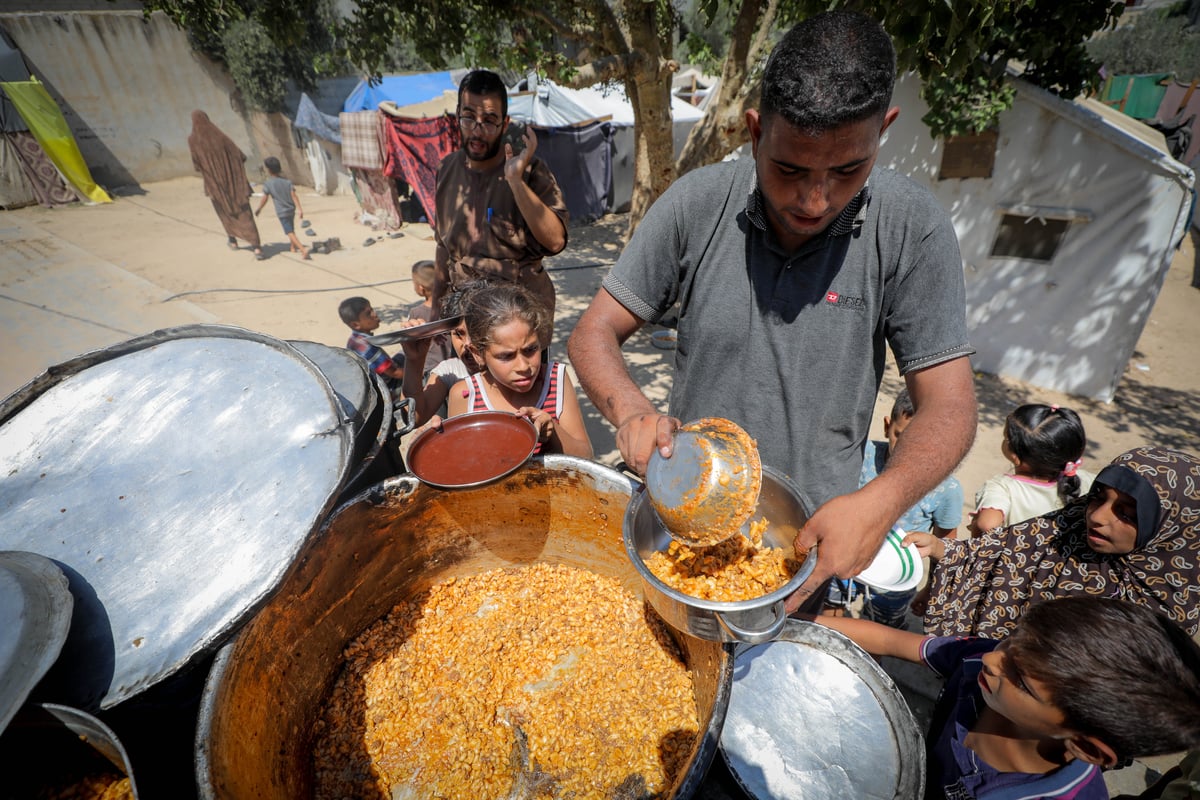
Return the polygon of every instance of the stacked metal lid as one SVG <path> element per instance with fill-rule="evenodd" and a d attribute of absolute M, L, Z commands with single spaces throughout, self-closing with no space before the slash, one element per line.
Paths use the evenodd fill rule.
<path fill-rule="evenodd" d="M 109 709 L 169 677 L 214 650 L 268 599 L 331 507 L 350 467 L 354 427 L 327 379 L 314 363 L 284 341 L 234 327 L 200 325 L 162 331 L 84 355 L 49 370 L 0 403 L 0 550 L 36 554 L 7 556 L 0 578 L 0 659 L 0 723 L 6 723 L 37 683 L 37 698 L 88 710 Z"/>

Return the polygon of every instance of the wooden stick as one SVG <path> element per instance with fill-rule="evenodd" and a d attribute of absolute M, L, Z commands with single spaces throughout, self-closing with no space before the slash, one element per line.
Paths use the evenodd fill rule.
<path fill-rule="evenodd" d="M 1179 114 L 1187 105 L 1198 85 L 1200 85 L 1200 77 L 1195 77 L 1192 80 L 1177 108 L 1175 114 Z"/>

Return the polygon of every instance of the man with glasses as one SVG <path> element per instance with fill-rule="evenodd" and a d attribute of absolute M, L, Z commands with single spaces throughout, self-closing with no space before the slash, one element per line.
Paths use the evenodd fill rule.
<path fill-rule="evenodd" d="M 507 114 L 507 89 L 498 74 L 485 70 L 474 70 L 464 77 L 459 86 L 457 112 L 462 141 L 461 149 L 447 156 L 439 167 L 436 183 L 436 274 L 432 300 L 436 309 L 445 293 L 477 279 L 504 280 L 524 285 L 543 301 L 553 316 L 556 291 L 542 264 L 543 258 L 561 252 L 567 244 L 567 209 L 561 190 L 546 163 L 534 156 L 538 142 L 533 131 L 526 128 L 515 153 L 512 141 L 504 141 L 510 120 Z"/>

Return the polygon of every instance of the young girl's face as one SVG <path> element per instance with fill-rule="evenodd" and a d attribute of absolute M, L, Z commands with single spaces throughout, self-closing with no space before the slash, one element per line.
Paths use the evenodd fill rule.
<path fill-rule="evenodd" d="M 1110 487 L 1098 484 L 1091 491 L 1086 514 L 1087 526 L 1087 545 L 1097 553 L 1118 555 L 1130 553 L 1135 547 L 1137 535 L 1136 519 L 1136 502 L 1130 495 Z"/>
<path fill-rule="evenodd" d="M 460 321 L 450 332 L 451 343 L 456 356 L 463 358 L 464 352 L 469 342 L 465 321 Z"/>
<path fill-rule="evenodd" d="M 491 342 L 481 353 L 484 367 L 498 383 L 514 391 L 522 394 L 531 390 L 539 373 L 541 365 L 541 344 L 536 332 L 523 320 L 513 320 L 492 330 Z M 473 352 L 480 353 L 479 348 L 472 347 Z"/>

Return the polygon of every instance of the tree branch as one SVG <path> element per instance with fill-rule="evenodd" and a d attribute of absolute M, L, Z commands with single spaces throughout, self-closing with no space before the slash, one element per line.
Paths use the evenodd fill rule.
<path fill-rule="evenodd" d="M 632 53 L 609 56 L 593 61 L 580 67 L 573 77 L 567 84 L 570 88 L 578 89 L 615 80 L 623 80 L 629 72 L 633 71 L 645 56 L 639 53 Z"/>
<path fill-rule="evenodd" d="M 593 45 L 598 45 L 602 48 L 606 49 L 605 37 L 593 28 L 577 28 L 572 26 L 567 22 L 551 14 L 543 7 L 526 7 L 525 11 L 531 16 L 543 22 L 552 30 L 565 38 Z"/>

